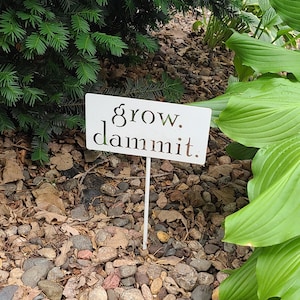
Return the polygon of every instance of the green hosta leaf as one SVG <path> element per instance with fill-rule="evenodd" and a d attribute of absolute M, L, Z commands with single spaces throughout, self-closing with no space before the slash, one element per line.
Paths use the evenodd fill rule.
<path fill-rule="evenodd" d="M 300 295 L 300 280 L 299 282 L 300 274 L 300 237 L 290 240 L 285 243 L 269 247 L 262 249 L 257 259 L 256 269 L 256 273 L 258 285 L 258 291 L 259 299 L 268 299 L 272 297 L 279 297 L 283 300 L 292 300 L 299 299 Z"/>
<path fill-rule="evenodd" d="M 226 94 L 224 95 L 222 95 L 210 100 L 204 101 L 199 101 L 187 104 L 189 105 L 202 107 L 206 107 L 212 109 L 212 115 L 210 127 L 218 127 L 215 122 L 216 119 L 219 118 L 220 113 L 226 108 L 229 98 Z"/>
<path fill-rule="evenodd" d="M 259 40 L 252 38 L 247 35 L 240 34 L 236 32 L 231 35 L 231 37 L 227 40 L 226 44 L 230 49 L 234 50 L 236 54 L 241 60 L 243 65 L 250 67 L 257 72 L 266 73 L 270 72 L 275 73 L 284 71 L 292 73 L 300 80 L 300 53 L 263 42 Z"/>
<path fill-rule="evenodd" d="M 296 164 L 300 161 L 300 138 L 299 133 L 293 137 L 286 139 L 279 143 L 275 144 L 271 146 L 267 146 L 259 150 L 253 160 L 252 167 L 253 179 L 249 181 L 248 186 L 248 196 L 250 200 L 254 199 L 260 195 L 261 193 L 270 188 L 271 185 L 275 183 L 283 177 L 281 176 L 288 171 Z"/>
<path fill-rule="evenodd" d="M 276 78 L 268 79 L 266 78 L 247 83 L 239 83 L 238 89 L 235 93 L 231 93 L 227 106 L 218 119 L 217 124 L 224 133 L 234 140 L 247 146 L 260 148 L 282 140 L 297 134 L 300 130 L 300 83 L 291 81 L 283 78 Z M 240 88 L 244 85 L 244 91 Z"/>
<path fill-rule="evenodd" d="M 274 7 L 276 11 L 285 22 L 290 26 L 296 30 L 300 31 L 300 21 L 299 17 L 300 13 L 300 1 L 290 0 L 283 0 L 285 1 L 279 0 L 270 0 L 270 4 Z"/>
<path fill-rule="evenodd" d="M 38 55 L 42 55 L 46 52 L 47 46 L 45 43 L 45 41 L 44 37 L 36 33 L 33 33 L 27 37 L 25 44 L 27 48 L 31 50 L 35 50 Z"/>
<path fill-rule="evenodd" d="M 257 258 L 261 252 L 261 249 L 259 249 L 254 251 L 254 252 L 247 261 L 240 269 L 234 270 L 231 274 L 226 280 L 222 282 L 219 288 L 219 299 L 222 300 L 239 300 L 237 299 L 246 300 L 258 300 L 257 291 L 256 268 Z"/>
<path fill-rule="evenodd" d="M 96 53 L 96 47 L 89 33 L 80 33 L 77 37 L 75 41 L 75 44 L 78 50 L 82 51 L 82 53 L 87 53 L 91 55 L 95 55 Z"/>
<path fill-rule="evenodd" d="M 251 245 L 255 247 L 263 247 L 281 243 L 300 235 L 300 228 L 298 222 L 300 211 L 300 154 L 300 137 L 285 140 L 282 145 L 278 144 L 265 148 L 259 150 L 257 154 L 257 161 L 254 157 L 254 171 L 256 174 L 259 170 L 258 178 L 253 179 L 249 192 L 250 197 L 256 196 L 249 204 L 237 212 L 226 218 L 225 223 L 225 241 L 243 245 Z M 277 162 L 275 174 L 274 175 L 275 166 L 272 162 L 272 158 Z M 290 157 L 291 161 L 286 160 Z"/>

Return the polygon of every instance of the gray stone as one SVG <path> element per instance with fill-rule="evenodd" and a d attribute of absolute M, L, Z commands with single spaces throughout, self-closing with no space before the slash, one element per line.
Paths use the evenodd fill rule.
<path fill-rule="evenodd" d="M 64 273 L 59 267 L 55 267 L 53 268 L 49 271 L 47 276 L 47 280 L 57 281 L 63 278 L 64 277 Z"/>
<path fill-rule="evenodd" d="M 50 300 L 61 300 L 63 292 L 63 287 L 57 283 L 49 280 L 42 280 L 38 282 L 38 286 L 45 294 Z"/>
<path fill-rule="evenodd" d="M 135 274 L 137 270 L 137 269 L 136 265 L 123 265 L 125 266 L 121 266 L 119 267 L 120 277 L 123 278 L 124 278 L 135 275 Z"/>
<path fill-rule="evenodd" d="M 38 282 L 42 280 L 43 279 L 45 279 L 49 271 L 52 267 L 54 265 L 50 264 L 41 264 L 32 267 L 23 273 L 22 278 L 21 278 L 24 285 L 27 285 L 33 288 L 37 286 Z"/>
<path fill-rule="evenodd" d="M 82 221 L 87 221 L 90 217 L 84 205 L 82 204 L 79 205 L 71 210 L 71 217 L 74 219 Z"/>
<path fill-rule="evenodd" d="M 140 290 L 135 288 L 133 289 L 125 290 L 120 296 L 120 300 L 144 300 L 144 298 Z"/>
<path fill-rule="evenodd" d="M 23 270 L 26 271 L 34 266 L 43 265 L 44 265 L 48 266 L 49 262 L 51 265 L 51 262 L 47 259 L 43 257 L 36 257 L 34 258 L 29 258 L 24 261 L 23 266 Z"/>
<path fill-rule="evenodd" d="M 210 287 L 206 286 L 198 285 L 193 291 L 191 295 L 191 299 L 194 300 L 211 300 L 212 298 L 212 291 Z"/>
<path fill-rule="evenodd" d="M 208 286 L 214 282 L 214 277 L 213 275 L 206 272 L 202 272 L 198 273 L 198 282 L 203 285 L 207 285 Z"/>
<path fill-rule="evenodd" d="M 123 227 L 129 223 L 129 222 L 128 218 L 117 218 L 113 219 L 113 222 L 112 222 L 114 226 L 121 227 Z"/>
<path fill-rule="evenodd" d="M 12 300 L 16 291 L 18 290 L 18 286 L 16 285 L 11 285 L 3 287 L 0 291 L 0 299 L 3 300 Z"/>
<path fill-rule="evenodd" d="M 213 254 L 217 252 L 218 249 L 219 251 L 219 246 L 212 244 L 206 244 L 204 247 L 205 252 L 208 254 Z"/>
<path fill-rule="evenodd" d="M 28 224 L 23 224 L 19 226 L 18 227 L 18 234 L 21 235 L 28 235 L 31 230 L 31 226 Z"/>
<path fill-rule="evenodd" d="M 195 269 L 190 266 L 183 263 L 178 263 L 172 272 L 170 272 L 170 276 L 175 280 L 177 284 L 185 290 L 188 291 L 192 291 L 194 288 L 196 284 L 198 279 L 198 275 Z"/>
<path fill-rule="evenodd" d="M 114 204 L 110 207 L 109 206 L 108 212 L 108 216 L 119 216 L 123 214 L 124 210 L 124 203 L 120 201 Z"/>
<path fill-rule="evenodd" d="M 140 286 L 144 284 L 149 285 L 150 281 L 148 275 L 142 272 L 138 271 L 135 274 L 135 279 L 136 281 Z"/>
<path fill-rule="evenodd" d="M 129 276 L 131 277 L 128 277 L 121 279 L 121 284 L 126 287 L 134 286 L 135 282 L 136 282 L 134 277 L 133 276 Z"/>
<path fill-rule="evenodd" d="M 109 289 L 105 292 L 107 292 L 108 300 L 117 300 L 119 299 L 117 295 L 113 289 Z"/>
<path fill-rule="evenodd" d="M 79 250 L 93 250 L 93 247 L 90 238 L 88 236 L 80 235 L 74 235 L 76 236 L 71 236 L 70 239 L 72 241 L 73 245 L 73 247 Z"/>
<path fill-rule="evenodd" d="M 200 259 L 192 258 L 190 263 L 190 267 L 191 266 L 197 270 L 199 272 L 203 271 L 207 271 L 211 266 L 211 262 L 207 260 L 203 259 Z"/>

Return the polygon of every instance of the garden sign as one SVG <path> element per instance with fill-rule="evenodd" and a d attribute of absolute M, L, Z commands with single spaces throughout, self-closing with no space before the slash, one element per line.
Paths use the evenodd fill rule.
<path fill-rule="evenodd" d="M 211 110 L 206 108 L 177 104 L 105 95 L 87 93 L 86 98 L 86 143 L 88 149 L 146 157 L 145 186 L 144 228 L 143 245 L 144 250 L 147 244 L 148 232 L 149 196 L 150 180 L 151 158 L 155 158 L 178 161 L 196 164 L 204 164 L 205 162 L 209 132 L 211 115 Z"/>

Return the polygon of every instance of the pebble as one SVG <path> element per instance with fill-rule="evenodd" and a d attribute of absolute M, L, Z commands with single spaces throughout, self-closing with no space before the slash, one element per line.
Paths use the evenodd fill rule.
<path fill-rule="evenodd" d="M 48 273 L 52 266 L 44 264 L 40 264 L 32 267 L 23 273 L 22 277 L 21 278 L 24 285 L 27 285 L 33 288 L 37 286 L 38 282 L 43 279 L 45 279 Z"/>
<path fill-rule="evenodd" d="M 130 287 L 134 286 L 135 282 L 135 278 L 133 276 L 129 276 L 131 277 L 128 277 L 121 279 L 121 284 L 126 287 Z"/>
<path fill-rule="evenodd" d="M 0 291 L 0 299 L 3 300 L 12 300 L 14 296 L 14 295 L 18 289 L 18 286 L 16 285 L 10 285 L 3 287 Z"/>
<path fill-rule="evenodd" d="M 200 182 L 200 178 L 199 176 L 194 174 L 190 174 L 190 176 L 189 174 L 186 180 L 186 184 L 189 186 L 192 186 L 198 184 Z"/>
<path fill-rule="evenodd" d="M 191 295 L 191 299 L 194 300 L 211 300 L 212 298 L 212 289 L 211 291 L 210 287 L 198 285 L 193 291 Z"/>
<path fill-rule="evenodd" d="M 212 244 L 208 243 L 210 244 L 206 244 L 204 247 L 205 252 L 208 254 L 212 254 L 216 253 L 219 249 L 219 246 Z"/>
<path fill-rule="evenodd" d="M 70 213 L 71 213 L 71 218 L 74 219 L 81 221 L 86 221 L 90 218 L 89 214 L 84 205 L 85 204 L 81 204 L 72 209 Z"/>
<path fill-rule="evenodd" d="M 198 275 L 195 269 L 190 266 L 183 263 L 178 263 L 175 267 L 173 271 L 170 272 L 171 276 L 175 280 L 177 284 L 185 290 L 188 291 L 192 291 L 194 288 L 196 284 L 198 279 Z"/>
<path fill-rule="evenodd" d="M 137 269 L 136 265 L 124 265 L 119 267 L 120 277 L 123 278 L 129 277 L 134 275 L 137 271 Z"/>
<path fill-rule="evenodd" d="M 21 235 L 27 235 L 29 234 L 31 230 L 31 226 L 28 224 L 24 224 L 19 226 L 18 227 L 18 234 Z"/>
<path fill-rule="evenodd" d="M 116 187 L 110 184 L 106 183 L 105 183 L 101 185 L 100 190 L 103 194 L 105 194 L 109 196 L 115 196 L 119 191 L 120 190 Z"/>
<path fill-rule="evenodd" d="M 170 294 L 166 296 L 162 299 L 165 300 L 176 300 L 176 296 L 171 294 Z M 197 300 L 201 300 L 203 299 L 199 299 Z"/>
<path fill-rule="evenodd" d="M 145 300 L 140 290 L 135 288 L 127 290 L 125 290 L 120 296 L 120 300 Z"/>
<path fill-rule="evenodd" d="M 210 261 L 204 259 L 200 259 L 192 258 L 190 263 L 190 267 L 191 266 L 197 270 L 199 272 L 203 271 L 207 271 L 211 266 L 212 265 Z"/>
<path fill-rule="evenodd" d="M 149 285 L 150 280 L 149 279 L 148 275 L 142 272 L 138 271 L 135 273 L 135 277 L 136 283 L 140 285 L 141 287 L 144 284 Z"/>
<path fill-rule="evenodd" d="M 143 284 L 141 287 L 141 291 L 143 296 L 145 300 L 152 300 L 154 299 L 150 289 L 149 288 L 146 284 Z"/>
<path fill-rule="evenodd" d="M 38 286 L 46 295 L 50 300 L 61 300 L 63 292 L 63 287 L 57 283 L 49 280 L 42 280 L 38 282 Z"/>
<path fill-rule="evenodd" d="M 39 266 L 39 265 L 43 267 L 45 266 L 47 267 L 52 264 L 48 259 L 41 257 L 31 257 L 33 258 L 26 259 L 23 264 L 23 270 L 26 271 L 33 267 L 34 266 Z"/>
<path fill-rule="evenodd" d="M 141 184 L 141 180 L 139 178 L 135 178 L 137 179 L 134 179 L 130 181 L 130 185 L 134 188 L 139 188 Z"/>
<path fill-rule="evenodd" d="M 206 285 L 208 286 L 214 282 L 214 275 L 211 274 L 206 272 L 199 272 L 198 275 L 198 282 L 201 284 Z"/>
<path fill-rule="evenodd" d="M 119 216 L 123 214 L 124 210 L 124 203 L 120 201 L 116 203 L 114 203 L 110 208 L 109 206 L 108 212 L 108 216 Z"/>
<path fill-rule="evenodd" d="M 120 227 L 124 227 L 125 226 L 129 223 L 129 219 L 127 218 L 114 218 L 112 222 L 114 226 Z"/>
<path fill-rule="evenodd" d="M 97 252 L 97 259 L 96 257 L 97 262 L 101 263 L 105 263 L 112 260 L 116 258 L 118 254 L 117 249 L 116 249 L 112 247 L 108 247 L 104 246 L 104 247 L 99 248 Z"/>
<path fill-rule="evenodd" d="M 76 236 L 71 236 L 70 239 L 74 245 L 72 246 L 78 250 L 93 250 L 93 247 L 91 241 L 89 237 L 84 235 L 74 235 Z"/>
<path fill-rule="evenodd" d="M 9 272 L 8 271 L 0 270 L 0 282 L 6 282 L 9 276 Z"/>
<path fill-rule="evenodd" d="M 102 286 L 98 286 L 94 288 L 89 292 L 88 300 L 107 300 L 108 298 L 107 293 L 103 287 Z"/>
<path fill-rule="evenodd" d="M 223 282 L 229 275 L 229 274 L 224 273 L 221 271 L 222 272 L 218 272 L 216 275 L 216 278 L 219 283 Z"/>
<path fill-rule="evenodd" d="M 170 237 L 171 236 L 167 233 L 163 231 L 159 231 L 156 233 L 158 240 L 159 238 L 159 241 L 163 243 L 167 243 L 169 241 Z"/>
<path fill-rule="evenodd" d="M 150 289 L 153 295 L 157 295 L 162 287 L 163 285 L 162 279 L 159 277 L 157 278 L 155 278 L 152 282 L 150 286 Z"/>
<path fill-rule="evenodd" d="M 47 280 L 58 281 L 64 277 L 64 272 L 59 268 L 61 267 L 56 267 L 52 268 L 48 273 L 47 276 Z"/>
<path fill-rule="evenodd" d="M 167 160 L 164 160 L 164 161 L 161 166 L 161 170 L 165 171 L 166 172 L 172 172 L 174 170 L 174 166 Z"/>
<path fill-rule="evenodd" d="M 125 192 L 129 187 L 129 184 L 126 182 L 120 182 L 117 186 L 121 192 Z"/>
<path fill-rule="evenodd" d="M 154 280 L 156 278 L 160 277 L 162 270 L 162 269 L 159 265 L 155 265 L 153 264 L 151 265 L 150 265 L 146 272 L 147 272 L 147 274 L 150 280 Z"/>

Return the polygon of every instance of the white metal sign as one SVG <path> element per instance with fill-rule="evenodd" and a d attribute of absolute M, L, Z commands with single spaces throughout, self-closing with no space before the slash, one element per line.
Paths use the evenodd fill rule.
<path fill-rule="evenodd" d="M 211 110 L 206 108 L 154 101 L 136 99 L 96 94 L 86 94 L 86 129 L 87 147 L 88 149 L 119 153 L 140 156 L 172 160 L 198 164 L 204 164 L 206 156 L 208 138 L 211 114 Z"/>
<path fill-rule="evenodd" d="M 151 157 L 200 164 L 204 164 L 206 155 L 211 115 L 211 110 L 207 108 L 160 102 L 88 93 L 86 96 L 86 136 L 87 148 L 93 150 L 113 152 L 146 157 L 144 219 L 143 250 L 147 247 L 149 205 L 150 176 L 151 164 Z"/>

